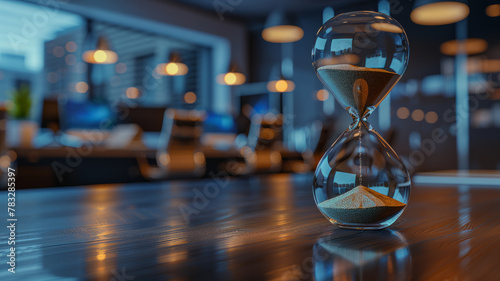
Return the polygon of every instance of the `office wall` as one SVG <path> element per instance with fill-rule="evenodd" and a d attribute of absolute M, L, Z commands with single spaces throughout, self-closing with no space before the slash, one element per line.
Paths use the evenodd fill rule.
<path fill-rule="evenodd" d="M 143 0 L 139 1 L 125 0 L 94 0 L 54 1 L 42 2 L 31 0 L 26 0 L 27 2 L 40 3 L 46 5 L 55 11 L 59 9 L 73 12 L 92 19 L 159 34 L 211 48 L 212 52 L 212 73 L 216 74 L 226 72 L 231 59 L 236 60 L 243 72 L 248 73 L 248 55 L 247 32 L 244 24 L 228 19 L 221 21 L 216 13 L 209 13 L 187 8 L 170 2 L 164 1 Z M 213 94 L 211 108 L 217 112 L 231 112 L 231 104 L 226 101 L 231 100 L 231 93 L 228 87 L 213 83 L 211 90 Z M 140 9 L 136 8 L 140 2 Z"/>

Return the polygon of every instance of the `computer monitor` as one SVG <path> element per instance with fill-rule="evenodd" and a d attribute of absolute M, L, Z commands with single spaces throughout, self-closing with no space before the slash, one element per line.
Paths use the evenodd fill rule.
<path fill-rule="evenodd" d="M 144 106 L 128 107 L 122 106 L 118 107 L 117 118 L 117 123 L 127 124 L 132 123 L 137 125 L 145 132 L 160 132 L 162 128 L 164 114 L 166 109 L 167 108 L 162 106 L 156 107 L 142 107 Z"/>
<path fill-rule="evenodd" d="M 269 94 L 265 93 L 263 94 L 258 94 L 241 96 L 240 101 L 240 112 L 242 112 L 245 105 L 250 105 L 252 108 L 252 115 L 255 114 L 264 114 L 269 112 L 270 110 L 269 99 Z"/>
<path fill-rule="evenodd" d="M 63 129 L 110 129 L 110 125 L 115 124 L 115 116 L 108 104 L 88 101 L 77 101 L 67 99 L 62 106 L 62 119 Z"/>
<path fill-rule="evenodd" d="M 232 115 L 228 114 L 209 113 L 203 123 L 204 133 L 237 133 L 236 123 Z"/>

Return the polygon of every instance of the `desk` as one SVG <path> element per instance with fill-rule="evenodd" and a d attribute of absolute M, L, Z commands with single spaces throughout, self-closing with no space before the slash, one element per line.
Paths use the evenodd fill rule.
<path fill-rule="evenodd" d="M 99 146 L 82 148 L 66 147 L 55 146 L 57 147 L 31 148 L 13 148 L 17 156 L 17 165 L 19 169 L 19 175 L 25 175 L 17 180 L 17 187 L 22 188 L 45 187 L 60 187 L 78 184 L 84 185 L 95 184 L 106 182 L 131 182 L 144 181 L 139 170 L 136 157 L 142 155 L 150 155 L 154 158 L 155 150 L 146 148 L 120 149 L 111 149 Z"/>
<path fill-rule="evenodd" d="M 29 176 L 21 178 L 18 183 L 19 188 L 56 187 L 79 185 L 87 185 L 107 183 L 126 183 L 144 181 L 146 180 L 140 173 L 136 157 L 146 157 L 152 163 L 156 163 L 156 149 L 145 146 L 139 146 L 127 148 L 112 148 L 101 146 L 84 147 L 80 148 L 59 146 L 50 146 L 39 148 L 30 148 L 16 147 L 10 148 L 16 153 L 18 166 L 21 173 Z M 205 177 L 224 171 L 231 173 L 230 169 L 231 162 L 244 164 L 245 160 L 237 148 L 232 148 L 225 150 L 220 150 L 207 146 L 201 147 L 206 159 L 206 168 Z M 287 163 L 299 162 L 304 161 L 301 154 L 297 152 L 281 151 L 285 168 Z M 282 169 L 286 172 L 303 170 L 297 169 Z M 306 170 L 311 166 L 304 165 Z"/>
<path fill-rule="evenodd" d="M 99 146 L 81 148 L 54 146 L 39 148 L 23 148 L 19 147 L 13 148 L 17 156 L 17 162 L 21 173 L 30 176 L 22 177 L 18 182 L 18 186 L 23 188 L 44 187 L 65 186 L 78 184 L 83 185 L 106 183 L 112 182 L 117 183 L 145 181 L 140 173 L 136 157 L 146 157 L 155 163 L 156 149 L 146 147 L 118 148 L 111 148 Z M 206 157 L 207 165 L 207 172 L 220 170 L 228 160 L 236 159 L 240 161 L 244 161 L 240 153 L 236 149 L 221 151 L 208 147 L 204 147 L 203 151 Z M 55 170 L 59 171 L 59 178 Z M 53 167 L 57 164 L 57 169 Z"/>
<path fill-rule="evenodd" d="M 17 273 L 13 275 L 7 272 L 4 254 L 0 280 L 244 280 L 313 280 L 333 280 L 374 280 L 500 280 L 500 190 L 464 186 L 414 187 L 407 210 L 389 230 L 363 232 L 339 229 L 326 221 L 315 207 L 311 193 L 311 176 L 274 175 L 265 177 L 208 179 L 188 181 L 171 181 L 167 183 L 144 183 L 47 189 L 19 190 L 17 196 Z M 193 212 L 190 216 L 183 216 L 181 210 Z M 0 195 L 6 203 L 7 194 L 3 191 Z M 2 232 L 2 240 L 6 240 L 6 232 Z M 6 244 L 2 243 L 2 254 L 6 249 Z"/>

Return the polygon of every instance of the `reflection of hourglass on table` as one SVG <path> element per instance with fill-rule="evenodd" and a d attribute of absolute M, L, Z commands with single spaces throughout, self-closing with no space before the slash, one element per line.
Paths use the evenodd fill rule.
<path fill-rule="evenodd" d="M 318 165 L 313 182 L 313 192 L 315 201 L 323 215 L 330 221 L 344 228 L 365 229 L 379 229 L 389 226 L 401 215 L 408 201 L 410 186 L 410 177 L 403 163 L 391 147 L 373 128 L 367 119 L 389 93 L 406 69 L 409 50 L 406 34 L 397 21 L 382 13 L 364 11 L 342 14 L 337 16 L 327 22 L 319 29 L 313 51 L 313 65 L 319 78 L 353 118 L 353 122 L 324 155 Z"/>
<path fill-rule="evenodd" d="M 314 273 L 314 279 L 318 281 L 335 280 L 386 280 L 405 281 L 411 279 L 412 273 L 411 257 L 407 242 L 403 234 L 390 230 L 383 230 L 379 232 L 356 232 L 355 234 L 349 233 L 340 230 L 327 237 L 321 238 L 315 245 L 313 249 Z"/>

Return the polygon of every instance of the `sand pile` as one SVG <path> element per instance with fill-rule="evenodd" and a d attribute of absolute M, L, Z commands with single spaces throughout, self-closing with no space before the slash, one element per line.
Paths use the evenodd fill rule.
<path fill-rule="evenodd" d="M 392 198 L 375 191 L 364 186 L 358 186 L 349 191 L 336 197 L 321 202 L 318 206 L 328 216 L 341 223 L 375 223 L 387 219 L 402 210 L 407 205 Z"/>

